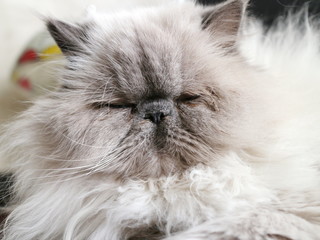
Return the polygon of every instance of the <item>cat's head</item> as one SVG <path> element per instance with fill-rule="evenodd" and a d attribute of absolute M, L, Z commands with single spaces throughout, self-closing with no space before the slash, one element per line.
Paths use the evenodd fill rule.
<path fill-rule="evenodd" d="M 82 172 L 105 173 L 120 177 L 156 177 L 181 172 L 196 164 L 212 164 L 229 149 L 239 147 L 239 127 L 242 123 L 244 97 L 240 86 L 248 84 L 246 80 L 252 77 L 237 49 L 239 31 L 242 23 L 246 2 L 234 0 L 213 7 L 203 7 L 190 4 L 172 5 L 158 9 L 145 9 L 111 15 L 95 14 L 82 24 L 72 24 L 50 19 L 47 24 L 49 30 L 66 57 L 67 65 L 61 75 L 62 87 L 55 93 L 40 101 L 32 110 L 37 115 L 38 139 L 52 155 L 52 165 L 59 169 L 59 158 L 63 167 L 80 167 Z M 50 157 L 45 159 L 50 163 Z"/>

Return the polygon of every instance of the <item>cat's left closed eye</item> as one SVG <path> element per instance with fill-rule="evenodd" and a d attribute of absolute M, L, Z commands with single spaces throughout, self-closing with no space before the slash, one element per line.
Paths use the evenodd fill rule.
<path fill-rule="evenodd" d="M 119 109 L 134 108 L 135 106 L 134 104 L 126 103 L 118 103 L 102 102 L 95 102 L 97 103 L 93 103 L 92 106 L 96 109 L 104 108 Z"/>
<path fill-rule="evenodd" d="M 190 102 L 196 100 L 200 98 L 200 95 L 198 94 L 193 94 L 185 93 L 187 94 L 182 94 L 177 100 L 177 101 L 182 102 Z"/>
<path fill-rule="evenodd" d="M 109 108 L 118 109 L 128 108 L 132 108 L 136 105 L 132 104 L 112 104 L 112 103 L 108 105 Z"/>

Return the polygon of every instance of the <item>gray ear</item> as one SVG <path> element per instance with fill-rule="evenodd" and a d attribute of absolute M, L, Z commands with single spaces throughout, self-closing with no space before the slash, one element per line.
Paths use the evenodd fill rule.
<path fill-rule="evenodd" d="M 87 27 L 83 26 L 70 24 L 62 21 L 49 19 L 46 23 L 47 28 L 51 35 L 54 39 L 61 50 L 66 56 L 70 56 L 85 52 L 85 43 L 88 43 Z"/>
<path fill-rule="evenodd" d="M 202 28 L 211 32 L 212 36 L 216 38 L 216 40 L 221 41 L 221 45 L 225 47 L 231 47 L 235 45 L 239 30 L 242 24 L 245 15 L 245 11 L 247 6 L 247 0 L 229 0 L 227 1 L 209 8 L 204 9 L 202 16 Z"/>

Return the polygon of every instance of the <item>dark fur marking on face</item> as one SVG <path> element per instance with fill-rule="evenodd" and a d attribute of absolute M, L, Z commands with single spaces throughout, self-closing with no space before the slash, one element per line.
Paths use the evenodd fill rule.
<path fill-rule="evenodd" d="M 148 92 L 149 97 L 147 98 L 157 99 L 157 98 L 161 99 L 166 97 L 166 93 L 156 86 L 156 83 L 159 82 L 160 78 L 157 74 L 157 72 L 154 67 L 151 63 L 152 61 L 148 55 L 142 42 L 140 38 L 140 36 L 136 29 L 135 31 L 136 33 L 136 39 L 137 39 L 140 52 L 140 63 L 139 67 L 143 76 L 149 87 L 149 94 Z"/>
<path fill-rule="evenodd" d="M 89 24 L 85 25 L 73 25 L 57 20 L 47 20 L 47 28 L 59 47 L 66 56 L 74 55 L 78 53 L 84 53 L 85 51 L 81 45 L 89 42 L 89 36 L 87 32 L 90 26 Z"/>
<path fill-rule="evenodd" d="M 214 89 L 211 87 L 207 87 L 206 90 L 209 95 L 207 96 L 210 96 L 206 99 L 206 103 L 211 110 L 215 112 L 217 112 L 219 111 L 221 106 L 220 106 L 222 98 L 222 94 L 220 94 L 218 90 Z"/>
<path fill-rule="evenodd" d="M 124 103 L 116 102 L 115 103 L 111 102 L 94 102 L 89 105 L 94 109 L 108 108 L 111 109 L 130 109 L 135 107 L 135 104 L 128 103 Z"/>

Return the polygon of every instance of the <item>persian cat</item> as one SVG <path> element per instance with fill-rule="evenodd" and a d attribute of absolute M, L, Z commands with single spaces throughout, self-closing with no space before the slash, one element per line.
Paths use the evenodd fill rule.
<path fill-rule="evenodd" d="M 246 16 L 246 1 L 232 0 L 214 6 L 202 7 L 190 2 L 110 14 L 95 13 L 80 23 L 69 23 L 53 19 L 47 19 L 47 28 L 65 55 L 65 67 L 59 74 L 60 88 L 38 100 L 10 126 L 2 139 L 2 151 L 11 158 L 15 176 L 14 197 L 11 203 L 12 210 L 4 227 L 3 240 L 98 240 L 155 239 L 178 240 L 251 240 L 270 239 L 310 240 L 320 239 L 320 140 L 319 35 L 315 25 L 308 20 L 302 21 L 291 18 L 275 30 L 266 31 L 255 21 Z"/>

